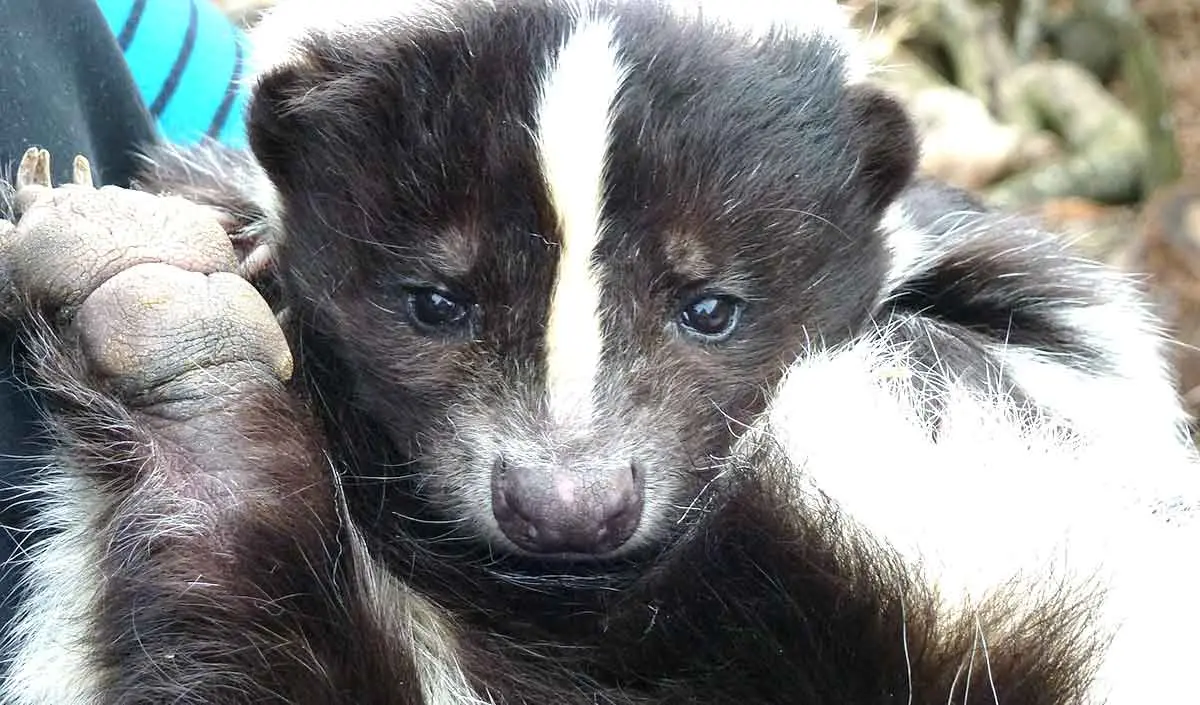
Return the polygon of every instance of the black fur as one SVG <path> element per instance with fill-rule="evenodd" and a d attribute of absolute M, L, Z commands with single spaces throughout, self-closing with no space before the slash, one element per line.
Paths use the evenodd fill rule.
<path fill-rule="evenodd" d="M 340 547 L 347 543 L 321 448 L 321 435 L 306 411 L 280 385 L 264 383 L 259 369 L 197 370 L 197 377 L 212 376 L 194 385 L 194 396 L 164 404 L 120 400 L 108 381 L 92 372 L 77 352 L 78 343 L 60 337 L 45 318 L 32 317 L 25 332 L 40 392 L 66 467 L 84 469 L 81 476 L 106 510 L 89 518 L 92 529 L 107 538 L 97 571 L 105 577 L 93 623 L 83 628 L 89 640 L 88 667 L 96 673 L 101 703 L 422 703 L 412 661 L 407 653 L 381 647 L 391 638 L 354 594 L 361 567 Z"/>
<path fill-rule="evenodd" d="M 1051 705 L 1081 702 L 1099 645 L 1090 632 L 1092 596 L 1049 584 L 1037 595 L 998 593 L 991 602 L 959 618 L 947 618 L 935 593 L 888 548 L 863 535 L 826 500 L 789 490 L 780 480 L 795 470 L 767 443 L 728 467 L 732 479 L 687 517 L 684 531 L 649 561 L 529 572 L 498 561 L 437 553 L 442 544 L 399 535 L 391 548 L 409 562 L 398 574 L 435 603 L 454 629 L 456 655 L 485 702 L 538 704 L 763 703 L 942 703 L 1000 697 L 1000 703 Z M 253 510 L 224 515 L 217 532 L 181 538 L 143 525 L 172 510 L 164 485 L 103 517 L 99 530 L 116 538 L 105 557 L 107 583 L 97 625 L 94 658 L 105 674 L 105 703 L 422 704 L 403 635 L 383 632 L 378 616 L 403 605 L 375 603 L 356 578 L 374 569 L 357 561 L 334 505 L 316 444 L 319 433 L 278 388 L 253 386 L 185 435 L 170 435 L 173 451 L 150 456 L 175 409 L 135 413 L 97 393 L 105 386 L 62 353 L 72 347 L 40 323 L 30 336 L 43 364 L 37 374 L 52 384 L 47 400 L 71 463 L 108 475 L 114 499 L 140 484 L 175 479 L 190 496 L 203 496 L 205 474 L 223 472 L 264 483 Z M 209 410 L 188 409 L 186 417 L 204 420 Z"/>

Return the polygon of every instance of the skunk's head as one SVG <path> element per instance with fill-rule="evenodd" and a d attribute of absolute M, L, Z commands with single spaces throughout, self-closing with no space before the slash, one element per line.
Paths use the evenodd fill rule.
<path fill-rule="evenodd" d="M 253 148 L 271 180 L 286 284 L 351 378 L 320 381 L 345 387 L 354 406 L 385 429 L 403 467 L 358 468 L 363 475 L 412 476 L 422 503 L 506 551 L 547 556 L 614 556 L 654 540 L 695 504 L 735 437 L 761 410 L 784 369 L 810 345 L 842 341 L 867 321 L 881 294 L 888 258 L 877 226 L 881 213 L 911 177 L 916 149 L 911 126 L 898 104 L 864 82 L 839 8 L 829 1 L 798 3 L 776 27 L 760 21 L 754 0 L 738 3 L 745 17 L 720 7 L 698 10 L 695 2 L 602 4 L 541 0 L 430 2 L 397 17 L 378 9 L 335 25 L 298 22 L 261 70 L 249 121 Z M 278 32 L 287 14 L 260 30 Z"/>

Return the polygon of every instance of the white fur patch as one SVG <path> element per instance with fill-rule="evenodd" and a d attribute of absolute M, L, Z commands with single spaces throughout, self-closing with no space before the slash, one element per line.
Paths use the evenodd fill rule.
<path fill-rule="evenodd" d="M 103 551 L 91 520 L 97 515 L 91 508 L 100 503 L 91 488 L 54 470 L 48 470 L 50 487 L 41 495 L 50 499 L 37 514 L 40 528 L 60 531 L 32 548 L 25 580 L 29 594 L 5 637 L 16 652 L 6 677 L 0 685 L 0 701 L 9 705 L 84 705 L 101 701 L 103 694 L 98 675 L 90 661 L 90 618 L 103 579 L 97 568 Z"/>
<path fill-rule="evenodd" d="M 892 258 L 886 289 L 891 294 L 900 284 L 937 265 L 939 259 L 960 257 L 953 250 L 973 238 L 988 238 L 988 233 L 1014 227 L 1028 229 L 1026 245 L 1033 252 L 1042 252 L 1045 265 L 1061 269 L 1065 285 L 1093 293 L 1092 302 L 1068 300 L 1065 295 L 1037 303 L 1056 317 L 1056 324 L 1074 332 L 1075 336 L 1100 353 L 1109 369 L 1086 372 L 1080 369 L 1081 362 L 1058 359 L 1048 353 L 1015 346 L 995 346 L 991 353 L 1004 364 L 1005 372 L 1041 405 L 1097 437 L 1136 439 L 1133 448 L 1156 444 L 1189 447 L 1183 440 L 1188 420 L 1179 402 L 1164 353 L 1165 337 L 1128 277 L 1103 266 L 1080 266 L 1075 256 L 1057 236 L 1016 221 L 998 222 L 997 216 L 968 211 L 946 212 L 940 219 L 949 232 L 937 239 L 915 226 L 901 201 L 887 209 L 880 227 Z M 1012 281 L 1019 282 L 1024 272 L 1012 271 Z"/>
<path fill-rule="evenodd" d="M 892 203 L 885 211 L 879 227 L 891 257 L 891 262 L 884 290 L 890 292 L 898 286 L 928 268 L 945 255 L 944 244 L 939 244 L 934 236 L 915 225 L 902 200 Z M 948 211 L 938 219 L 941 225 L 948 227 L 951 234 L 945 237 L 950 240 L 957 240 L 960 232 L 965 239 L 973 225 L 977 223 L 981 215 L 978 211 Z"/>
<path fill-rule="evenodd" d="M 554 289 L 552 293 L 546 334 L 547 384 L 551 413 L 557 420 L 590 420 L 593 387 L 602 349 L 602 331 L 600 319 L 600 281 L 592 265 L 593 251 L 603 232 L 602 209 L 613 106 L 626 74 L 614 45 L 613 27 L 606 21 L 585 17 L 569 36 L 543 81 L 534 129 L 543 171 L 562 237 Z"/>
<path fill-rule="evenodd" d="M 478 698 L 459 662 L 456 636 L 440 609 L 411 589 L 371 557 L 365 541 L 355 523 L 350 518 L 340 481 L 334 473 L 340 510 L 349 530 L 348 548 L 355 564 L 361 597 L 383 636 L 398 640 L 397 652 L 411 655 L 421 686 L 424 702 L 430 705 L 487 705 L 489 701 Z"/>
<path fill-rule="evenodd" d="M 1189 608 L 1200 585 L 1194 552 L 1200 541 L 1200 472 L 1190 445 L 1173 433 L 1179 405 L 1164 395 L 1154 367 L 1134 381 L 1111 377 L 1096 381 L 1093 393 L 1071 368 L 1039 360 L 1038 376 L 1023 374 L 1027 392 L 1067 418 L 1024 423 L 1000 394 L 982 394 L 943 376 L 938 387 L 948 401 L 935 442 L 924 424 L 909 376 L 935 374 L 916 365 L 882 333 L 838 350 L 813 353 L 791 369 L 771 410 L 770 427 L 803 472 L 796 479 L 811 490 L 828 496 L 874 537 L 888 542 L 922 568 L 950 605 L 974 603 L 1015 579 L 1033 592 L 1048 579 L 1066 578 L 1084 587 L 1095 581 L 1108 590 L 1100 632 L 1116 632 L 1095 687 L 1096 703 L 1111 695 L 1110 705 L 1189 701 L 1194 695 L 1187 644 L 1200 629 L 1200 612 Z M 1072 405 L 1063 401 L 1077 393 L 1085 395 Z M 1074 421 L 1071 434 L 1060 421 Z"/>
<path fill-rule="evenodd" d="M 885 290 L 890 291 L 903 282 L 924 263 L 930 249 L 928 233 L 916 227 L 911 221 L 900 202 L 895 202 L 885 210 L 879 226 L 885 238 L 884 242 L 891 256 L 891 265 L 889 269 Z"/>

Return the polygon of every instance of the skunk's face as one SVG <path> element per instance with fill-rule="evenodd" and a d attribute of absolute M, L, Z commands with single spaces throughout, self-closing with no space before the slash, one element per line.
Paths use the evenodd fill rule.
<path fill-rule="evenodd" d="M 422 500 L 449 520 L 462 520 L 500 549 L 538 555 L 613 556 L 653 540 L 699 502 L 735 436 L 759 413 L 786 366 L 810 346 L 844 340 L 867 321 L 880 293 L 887 260 L 876 226 L 880 212 L 910 176 L 914 150 L 910 127 L 895 104 L 870 88 L 845 83 L 843 47 L 817 33 L 756 44 L 737 34 L 677 20 L 646 6 L 606 19 L 575 20 L 563 12 L 527 3 L 518 8 L 462 13 L 453 32 L 383 31 L 369 39 L 311 36 L 302 58 L 265 75 L 253 107 L 250 129 L 255 150 L 278 190 L 286 238 L 281 255 L 293 292 L 308 299 L 316 325 L 336 341 L 336 353 L 355 378 L 327 383 L 353 385 L 356 404 L 386 429 L 405 466 L 359 469 L 365 474 L 416 475 Z"/>

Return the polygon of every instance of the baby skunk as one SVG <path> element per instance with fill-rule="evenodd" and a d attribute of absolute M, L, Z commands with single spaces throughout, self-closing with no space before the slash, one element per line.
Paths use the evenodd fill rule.
<path fill-rule="evenodd" d="M 1154 322 L 1130 283 L 1026 222 L 987 211 L 963 193 L 913 177 L 919 145 L 905 111 L 878 86 L 840 6 L 823 1 L 410 0 L 402 3 L 285 3 L 256 30 L 249 154 L 160 146 L 149 151 L 142 188 L 211 205 L 246 251 L 257 284 L 283 317 L 299 375 L 290 396 L 235 413 L 212 441 L 225 475 L 248 487 L 281 478 L 330 485 L 330 497 L 188 507 L 225 525 L 218 554 L 147 522 L 113 522 L 130 490 L 87 484 L 89 464 L 166 474 L 136 449 L 152 442 L 153 430 L 94 418 L 81 435 L 80 389 L 99 390 L 70 364 L 42 365 L 56 419 L 75 420 L 45 501 L 44 526 L 60 531 L 36 551 L 6 703 L 738 703 L 997 703 L 1001 705 L 1178 702 L 1192 697 L 1190 653 L 1170 641 L 1197 632 L 1192 595 L 1194 460 Z M 168 496 L 138 493 L 138 512 L 170 516 Z"/>

